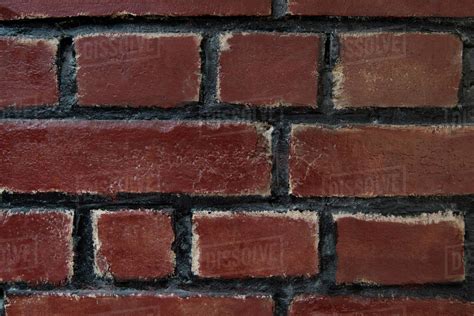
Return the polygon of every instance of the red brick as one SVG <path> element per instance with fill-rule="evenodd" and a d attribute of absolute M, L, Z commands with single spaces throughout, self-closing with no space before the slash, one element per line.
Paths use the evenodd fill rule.
<path fill-rule="evenodd" d="M 0 124 L 0 187 L 7 191 L 31 193 L 40 192 L 88 193 L 113 194 L 120 192 L 139 193 L 151 192 L 172 193 L 186 193 L 198 195 L 269 195 L 271 178 L 270 128 L 264 124 L 234 123 L 210 123 L 167 121 L 89 121 L 64 120 L 60 121 L 36 120 L 23 121 L 9 120 Z"/>
<path fill-rule="evenodd" d="M 0 108 L 4 108 L 9 106 L 26 107 L 37 105 L 56 105 L 58 102 L 58 92 L 57 75 L 56 58 L 58 43 L 56 40 L 37 39 L 32 39 L 13 37 L 0 37 L 0 78 L 1 82 L 0 87 Z"/>
<path fill-rule="evenodd" d="M 221 45 L 218 90 L 218 98 L 224 102 L 250 105 L 285 106 L 317 106 L 318 69 L 320 46 L 320 37 L 313 34 L 255 33 L 247 33 L 233 34 L 229 33 L 221 36 Z"/>
<path fill-rule="evenodd" d="M 443 33 L 436 34 L 410 33 L 349 33 L 340 35 L 340 60 L 334 71 L 334 101 L 336 108 L 355 107 L 452 107 L 458 105 L 458 95 L 462 73 L 462 56 L 463 44 L 457 36 Z"/>
<path fill-rule="evenodd" d="M 363 316 L 382 315 L 417 315 L 468 316 L 474 313 L 474 303 L 455 300 L 441 299 L 389 298 L 371 298 L 338 296 L 334 297 L 312 296 L 300 296 L 295 299 L 290 308 L 289 316 L 324 315 L 359 315 Z"/>
<path fill-rule="evenodd" d="M 434 1 L 420 0 L 357 0 L 289 0 L 289 13 L 297 15 L 312 15 L 335 16 L 370 16 L 403 17 L 422 16 L 431 17 L 470 17 L 474 16 L 474 2 L 471 0 L 459 0 L 455 1 L 449 0 L 438 0 Z"/>
<path fill-rule="evenodd" d="M 455 258 L 451 257 L 450 249 L 464 245 L 464 222 L 462 217 L 455 216 L 451 213 L 423 214 L 418 216 L 402 217 L 358 214 L 354 215 L 342 214 L 335 216 L 337 227 L 337 253 L 338 261 L 336 278 L 338 283 L 372 283 L 390 285 L 457 282 L 464 280 L 464 253 L 460 251 Z M 452 265 L 452 259 L 460 260 L 456 265 Z"/>
<path fill-rule="evenodd" d="M 3 0 L 0 9 L 0 20 L 8 20 L 28 18 L 70 17 L 79 16 L 114 16 L 127 15 L 148 16 L 152 15 L 165 16 L 196 16 L 207 15 L 228 16 L 251 15 L 270 15 L 271 11 L 271 0 L 193 0 L 191 4 L 188 0 L 149 0 L 145 1 L 129 0 L 123 0 L 119 1 L 111 0 L 92 1 L 76 0 L 68 0 L 67 5 L 65 5 L 63 0 L 31 0 L 27 1 L 11 0 Z"/>
<path fill-rule="evenodd" d="M 72 277 L 73 269 L 73 248 L 72 235 L 73 213 L 69 211 L 59 211 L 33 210 L 26 212 L 3 210 L 0 214 L 0 282 L 26 282 L 32 284 L 63 284 Z"/>
<path fill-rule="evenodd" d="M 318 273 L 318 218 L 315 213 L 303 212 L 276 213 L 272 212 L 257 213 L 251 212 L 200 212 L 193 215 L 193 272 L 197 275 L 210 278 L 234 278 L 257 277 L 286 276 L 311 276 Z"/>
<path fill-rule="evenodd" d="M 171 216 L 168 212 L 161 212 L 149 210 L 102 211 L 93 211 L 93 220 L 95 255 L 95 272 L 100 276 L 112 277 L 118 280 L 132 280 L 136 279 L 145 280 L 154 279 L 167 276 L 173 273 L 175 264 L 175 256 L 171 248 L 174 238 Z"/>
<path fill-rule="evenodd" d="M 298 196 L 359 196 L 363 197 L 382 196 L 400 196 L 411 195 L 415 196 L 438 195 L 448 196 L 457 195 L 465 195 L 474 193 L 474 185 L 472 181 L 470 166 L 474 165 L 474 149 L 472 142 L 474 135 L 474 127 L 436 126 L 429 127 L 417 126 L 358 126 L 332 127 L 301 125 L 297 125 L 293 127 L 291 138 L 290 169 L 290 189 L 292 194 Z"/>
<path fill-rule="evenodd" d="M 193 315 L 198 316 L 221 315 L 237 316 L 248 315 L 271 316 L 273 311 L 273 302 L 270 297 L 262 296 L 240 296 L 234 297 L 212 296 L 201 296 L 195 295 L 187 297 L 180 297 L 172 295 L 156 295 L 146 292 L 127 295 L 109 295 L 101 293 L 82 294 L 76 295 L 65 293 L 50 294 L 38 292 L 28 296 L 14 295 L 8 295 L 6 305 L 6 312 L 7 316 L 34 315 L 66 315 L 70 316 L 95 315 L 168 315 L 180 316 Z"/>
<path fill-rule="evenodd" d="M 123 34 L 99 34 L 83 36 L 75 39 L 78 66 L 77 79 L 79 104 L 85 106 L 113 105 L 134 107 L 147 106 L 158 106 L 166 108 L 178 106 L 186 103 L 199 101 L 201 74 L 200 48 L 201 36 L 191 34 L 149 34 L 145 35 Z"/>

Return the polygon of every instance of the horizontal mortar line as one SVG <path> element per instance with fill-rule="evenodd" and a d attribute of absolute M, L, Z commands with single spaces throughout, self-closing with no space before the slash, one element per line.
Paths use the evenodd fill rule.
<path fill-rule="evenodd" d="M 97 292 L 119 294 L 123 295 L 147 292 L 155 294 L 192 294 L 223 295 L 273 295 L 281 288 L 291 286 L 294 290 L 294 297 L 302 294 L 319 295 L 329 295 L 334 296 L 343 295 L 371 297 L 380 293 L 390 298 L 393 294 L 399 297 L 431 298 L 442 297 L 454 297 L 461 298 L 466 296 L 465 289 L 465 284 L 428 284 L 397 286 L 337 286 L 329 292 L 324 285 L 318 285 L 314 279 L 309 279 L 298 281 L 287 280 L 277 281 L 270 279 L 257 279 L 249 280 L 242 279 L 228 281 L 218 280 L 214 281 L 204 280 L 174 287 L 170 287 L 166 284 L 156 284 L 144 282 L 135 282 L 122 285 L 117 283 L 107 284 L 90 282 L 84 287 L 71 285 L 65 286 L 30 286 L 26 285 L 18 286 L 11 284 L 0 285 L 5 293 L 29 294 L 33 292 L 56 293 L 62 292 L 71 293 L 92 293 Z"/>
<path fill-rule="evenodd" d="M 273 209 L 302 208 L 314 209 L 319 208 L 340 208 L 358 206 L 373 209 L 382 205 L 386 207 L 392 204 L 394 208 L 414 207 L 418 206 L 425 209 L 429 207 L 433 209 L 440 207 L 449 208 L 458 204 L 467 205 L 474 202 L 474 195 L 465 196 L 443 197 L 438 196 L 412 197 L 407 196 L 399 197 L 386 197 L 364 198 L 342 197 L 300 198 L 292 198 L 288 201 L 282 201 L 277 198 L 254 198 L 245 196 L 239 197 L 195 197 L 179 195 L 169 196 L 144 194 L 131 197 L 118 197 L 110 199 L 102 196 L 52 196 L 48 194 L 31 195 L 21 194 L 4 194 L 0 199 L 0 208 L 10 208 L 31 207 L 48 208 L 55 207 L 66 208 L 89 209 L 98 207 L 117 208 L 125 205 L 134 208 L 151 206 L 152 207 L 162 207 L 179 208 L 188 207 L 216 209 L 235 208 L 249 208 L 253 207 Z"/>

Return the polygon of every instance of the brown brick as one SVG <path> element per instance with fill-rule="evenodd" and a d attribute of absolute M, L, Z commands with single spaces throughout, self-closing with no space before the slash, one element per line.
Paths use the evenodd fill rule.
<path fill-rule="evenodd" d="M 336 279 L 338 283 L 372 283 L 388 285 L 456 282 L 464 280 L 464 256 L 463 251 L 457 252 L 454 258 L 451 249 L 457 249 L 464 244 L 464 222 L 462 217 L 455 216 L 451 213 L 439 213 L 405 217 L 355 214 L 357 215 L 342 214 L 335 216 L 337 228 L 337 255 L 338 259 Z M 452 259 L 460 260 L 453 265 Z"/>
<path fill-rule="evenodd" d="M 13 37 L 0 37 L 0 109 L 10 106 L 22 107 L 26 107 L 38 105 L 56 105 L 58 102 L 58 93 L 57 76 L 56 57 L 58 44 L 57 40 L 36 39 L 32 39 Z"/>
<path fill-rule="evenodd" d="M 193 34 L 97 34 L 78 37 L 75 41 L 78 67 L 77 79 L 79 104 L 85 106 L 120 106 L 139 107 L 144 106 L 174 107 L 191 102 L 199 102 L 199 96 L 201 75 L 200 46 L 201 36 Z"/>
<path fill-rule="evenodd" d="M 234 278 L 257 277 L 286 276 L 311 276 L 318 273 L 318 218 L 315 213 L 305 212 L 291 212 L 285 213 L 265 212 L 261 213 L 253 212 L 200 212 L 193 215 L 193 272 L 198 276 L 213 278 Z"/>
<path fill-rule="evenodd" d="M 462 43 L 458 37 L 454 35 L 441 33 L 437 34 L 409 33 L 349 33 L 340 35 L 340 60 L 334 71 L 334 100 L 336 108 L 355 107 L 455 107 L 458 103 L 458 95 L 462 71 Z"/>
<path fill-rule="evenodd" d="M 334 297 L 314 296 L 300 296 L 295 299 L 290 308 L 289 316 L 324 315 L 359 315 L 363 316 L 382 315 L 419 315 L 468 316 L 474 314 L 474 304 L 470 302 L 444 299 L 425 299 L 403 298 L 371 298 L 338 296 Z"/>
<path fill-rule="evenodd" d="M 259 33 L 229 33 L 221 36 L 221 45 L 218 90 L 218 98 L 224 102 L 250 105 L 285 106 L 316 106 L 317 102 L 318 72 L 318 66 L 320 50 L 320 36 L 312 34 Z"/>
<path fill-rule="evenodd" d="M 474 185 L 470 178 L 471 167 L 474 163 L 474 148 L 471 144 L 474 136 L 474 127 L 434 126 L 429 127 L 417 126 L 350 126 L 330 128 L 321 126 L 294 125 L 291 136 L 290 171 L 290 189 L 292 194 L 298 196 L 361 196 L 365 197 L 382 196 L 401 196 L 410 195 L 415 196 L 438 195 L 448 196 L 474 194 Z"/>
<path fill-rule="evenodd" d="M 32 284 L 40 284 L 44 283 L 55 284 L 63 284 L 72 277 L 73 269 L 73 246 L 72 235 L 73 215 L 71 211 L 32 210 L 25 212 L 6 210 L 0 210 L 0 282 L 26 282 Z"/>
<path fill-rule="evenodd" d="M 289 0 L 289 13 L 296 15 L 312 15 L 335 16 L 370 16 L 393 17 L 470 17 L 474 16 L 474 2 L 471 0 L 459 0 L 455 1 L 449 0 L 438 0 L 434 1 L 420 0 L 399 0 L 395 1 L 391 0 L 326 0 Z"/>
<path fill-rule="evenodd" d="M 145 1 L 129 0 L 122 0 L 118 1 L 112 0 L 91 1 L 77 0 L 68 0 L 66 6 L 63 0 L 33 0 L 29 1 L 21 0 L 3 0 L 0 10 L 0 20 L 8 20 L 28 18 L 72 17 L 79 16 L 114 16 L 127 15 L 148 16 L 152 15 L 167 16 L 196 16 L 207 15 L 228 16 L 251 15 L 270 15 L 271 11 L 271 0 L 194 0 L 191 2 L 184 0 L 149 0 Z"/>
<path fill-rule="evenodd" d="M 97 210 L 92 213 L 93 222 L 95 253 L 95 272 L 100 276 L 112 277 L 118 280 L 132 280 L 136 279 L 147 280 L 165 277 L 173 273 L 175 264 L 175 255 L 171 248 L 174 238 L 171 216 L 168 212 L 161 212 L 150 210 L 137 210 L 103 211 Z"/>
<path fill-rule="evenodd" d="M 86 315 L 167 315 L 180 316 L 193 315 L 198 316 L 221 315 L 238 316 L 242 315 L 269 316 L 273 315 L 273 302 L 270 297 L 262 296 L 240 296 L 232 297 L 195 295 L 187 297 L 179 297 L 171 294 L 163 295 L 156 295 L 146 292 L 126 295 L 113 293 L 108 294 L 101 292 L 88 294 L 52 293 L 32 292 L 28 296 L 14 295 L 7 295 L 6 314 L 10 316 L 47 315 L 81 316 Z"/>
<path fill-rule="evenodd" d="M 26 121 L 11 120 L 0 123 L 0 175 L 0 189 L 15 192 L 56 192 L 114 194 L 119 192 L 138 193 L 154 192 L 171 193 L 187 193 L 197 195 L 269 195 L 271 178 L 270 127 L 260 124 L 234 123 L 211 123 L 164 121 L 45 121 L 34 120 Z"/>

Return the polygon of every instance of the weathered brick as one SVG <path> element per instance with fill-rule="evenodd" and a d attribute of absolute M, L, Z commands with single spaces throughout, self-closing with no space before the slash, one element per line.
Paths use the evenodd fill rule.
<path fill-rule="evenodd" d="M 270 127 L 262 124 L 238 123 L 212 123 L 165 121 L 117 121 L 35 120 L 25 121 L 9 120 L 0 124 L 0 175 L 0 188 L 13 192 L 56 192 L 114 194 L 119 192 L 138 193 L 152 192 L 173 193 L 186 193 L 198 195 L 269 195 L 271 178 L 271 156 Z"/>
<path fill-rule="evenodd" d="M 338 283 L 372 283 L 388 285 L 456 282 L 464 280 L 464 222 L 462 217 L 455 216 L 451 213 L 439 213 L 405 217 L 356 214 L 340 214 L 335 216 L 337 228 L 337 255 L 338 259 L 336 279 Z"/>
<path fill-rule="evenodd" d="M 474 16 L 474 2 L 471 0 L 456 0 L 458 1 L 444 0 L 429 1 L 423 0 L 399 0 L 395 1 L 391 0 L 326 0 L 289 0 L 289 10 L 290 14 L 299 15 L 347 16 L 370 16 L 393 17 L 455 17 L 470 17 Z"/>
<path fill-rule="evenodd" d="M 190 2 L 186 0 L 149 0 L 145 1 L 129 0 L 123 0 L 119 1 L 111 0 L 92 1 L 76 0 L 68 0 L 66 4 L 61 0 L 3 0 L 0 9 L 0 20 L 9 20 L 29 18 L 38 18 L 88 16 L 114 16 L 127 15 L 148 16 L 152 15 L 165 16 L 196 16 L 207 15 L 228 16 L 251 15 L 269 15 L 271 12 L 271 0 L 194 0 Z"/>
<path fill-rule="evenodd" d="M 58 44 L 57 40 L 36 39 L 13 37 L 0 37 L 0 109 L 10 106 L 23 107 L 27 107 L 37 105 L 56 105 L 58 102 L 58 91 L 57 76 L 56 57 Z"/>
<path fill-rule="evenodd" d="M 222 102 L 252 105 L 283 106 L 316 106 L 317 102 L 318 74 L 318 68 L 320 49 L 320 37 L 314 34 L 266 33 L 229 33 L 220 36 L 219 80 L 218 85 L 218 97 Z"/>
<path fill-rule="evenodd" d="M 213 278 L 234 278 L 257 277 L 286 276 L 312 276 L 318 273 L 318 217 L 315 213 L 294 211 L 286 213 L 266 212 L 198 212 L 193 215 L 193 272 L 198 276 Z"/>
<path fill-rule="evenodd" d="M 292 130 L 289 166 L 290 170 L 290 190 L 294 196 L 361 196 L 365 197 L 382 196 L 415 196 L 438 195 L 447 196 L 473 194 L 474 190 L 470 168 L 474 163 L 474 148 L 471 144 L 474 136 L 474 127 L 436 126 L 357 126 L 331 127 L 304 125 L 295 125 Z"/>
<path fill-rule="evenodd" d="M 474 304 L 470 302 L 466 302 L 457 300 L 439 299 L 392 298 L 374 298 L 352 297 L 338 296 L 334 297 L 316 296 L 299 296 L 293 302 L 290 308 L 289 316 L 324 315 L 359 315 L 363 316 L 376 315 L 430 315 L 457 316 L 462 315 L 467 316 L 474 314 Z"/>
<path fill-rule="evenodd" d="M 105 211 L 97 210 L 92 212 L 95 253 L 95 269 L 97 275 L 111 277 L 117 280 L 149 280 L 167 276 L 173 274 L 175 263 L 175 255 L 171 248 L 174 238 L 171 216 L 168 212 L 161 212 L 150 210 L 135 210 Z"/>
<path fill-rule="evenodd" d="M 347 33 L 340 35 L 340 59 L 334 70 L 334 101 L 336 108 L 357 107 L 455 107 L 458 103 L 458 96 L 462 73 L 462 58 L 463 44 L 456 35 L 441 33 Z"/>
<path fill-rule="evenodd" d="M 78 66 L 77 77 L 79 104 L 85 106 L 127 106 L 132 107 L 149 106 L 157 106 L 166 108 L 178 106 L 186 103 L 199 101 L 199 96 L 201 76 L 200 46 L 201 36 L 192 34 L 96 34 L 83 36 L 75 39 Z"/>
<path fill-rule="evenodd" d="M 69 316 L 96 315 L 174 315 L 179 316 L 194 315 L 198 316 L 221 315 L 238 316 L 242 315 L 269 316 L 273 315 L 273 302 L 270 296 L 237 296 L 233 297 L 192 295 L 187 297 L 179 297 L 171 294 L 163 295 L 155 295 L 147 292 L 132 294 L 100 293 L 82 294 L 59 293 L 55 294 L 38 292 L 34 292 L 27 295 L 14 294 L 8 295 L 5 309 L 8 316 L 47 315 L 65 315 Z"/>
<path fill-rule="evenodd" d="M 72 211 L 32 210 L 25 212 L 9 210 L 0 210 L 0 282 L 26 282 L 32 284 L 63 284 L 71 278 L 73 273 L 73 244 L 72 237 L 73 215 Z"/>

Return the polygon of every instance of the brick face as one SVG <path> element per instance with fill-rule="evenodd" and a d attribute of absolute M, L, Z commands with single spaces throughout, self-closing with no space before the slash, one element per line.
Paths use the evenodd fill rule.
<path fill-rule="evenodd" d="M 468 175 L 471 171 L 468 166 L 473 164 L 474 151 L 470 145 L 474 132 L 471 127 L 461 127 L 435 126 L 431 127 L 411 126 L 350 126 L 333 128 L 320 126 L 295 125 L 292 130 L 289 168 L 291 193 L 296 196 L 358 196 L 365 197 L 382 196 L 465 195 L 474 193 L 474 188 Z"/>
<path fill-rule="evenodd" d="M 70 316 L 97 315 L 172 315 L 180 316 L 191 315 L 201 316 L 220 315 L 236 316 L 241 315 L 253 315 L 272 316 L 273 304 L 271 297 L 258 296 L 219 297 L 203 296 L 180 297 L 172 295 L 155 295 L 147 293 L 138 293 L 134 295 L 105 295 L 100 293 L 94 294 L 84 294 L 74 295 L 66 293 L 53 294 L 39 293 L 31 293 L 29 296 L 11 295 L 7 296 L 6 313 L 9 316 L 46 315 L 66 315 Z"/>
<path fill-rule="evenodd" d="M 388 285 L 456 282 L 464 280 L 464 255 L 462 249 L 464 242 L 464 222 L 462 217 L 458 217 L 448 213 L 424 214 L 419 216 L 401 217 L 359 214 L 355 215 L 342 214 L 336 216 L 337 234 L 337 273 L 336 278 L 338 283 L 372 283 Z"/>
<path fill-rule="evenodd" d="M 113 0 L 103 0 L 99 3 L 95 1 L 73 0 L 69 0 L 66 6 L 62 0 L 33 0 L 29 1 L 3 0 L 0 15 L 0 20 L 11 20 L 27 18 L 69 17 L 80 16 L 106 16 L 129 15 L 147 16 L 151 15 L 174 16 L 195 16 L 208 15 L 227 16 L 250 15 L 269 15 L 271 12 L 271 0 L 194 0 L 191 2 L 184 0 L 151 0 L 138 2 L 135 0 L 122 0 L 118 2 Z"/>
<path fill-rule="evenodd" d="M 289 0 L 289 13 L 297 15 L 313 15 L 336 16 L 370 16 L 393 17 L 474 17 L 474 3 L 470 0 L 460 0 L 456 1 L 444 0 L 431 1 L 421 0 L 400 0 L 396 1 L 388 0 L 360 0 L 356 1 L 350 0 Z"/>
<path fill-rule="evenodd" d="M 270 212 L 258 213 L 241 213 L 223 212 L 215 213 L 202 212 L 194 214 L 193 220 L 193 272 L 201 277 L 220 278 L 236 278 L 282 276 L 312 276 L 318 273 L 318 219 L 316 214 L 305 212 L 274 213 Z"/>
<path fill-rule="evenodd" d="M 70 211 L 29 210 L 25 212 L 6 210 L 0 210 L 0 282 L 26 282 L 30 284 L 63 284 L 72 277 L 73 257 L 72 227 L 73 215 Z"/>
<path fill-rule="evenodd" d="M 201 39 L 199 35 L 185 34 L 150 34 L 144 35 L 122 34 L 100 34 L 80 37 L 75 40 L 75 45 L 77 52 L 78 74 L 77 72 L 78 97 L 80 105 L 88 106 L 112 105 L 133 107 L 148 106 L 157 106 L 166 108 L 178 106 L 186 103 L 199 101 L 200 79 L 200 43 Z"/>
<path fill-rule="evenodd" d="M 95 255 L 95 265 L 96 273 L 100 276 L 109 276 L 119 280 L 132 280 L 136 279 L 145 280 L 165 277 L 174 273 L 175 256 L 171 248 L 174 238 L 171 215 L 169 212 L 162 212 L 147 210 L 97 211 L 93 211 L 93 220 Z"/>
<path fill-rule="evenodd" d="M 220 36 L 220 59 L 218 91 L 219 99 L 223 102 L 254 105 L 276 106 L 280 105 L 291 106 L 316 106 L 317 100 L 318 74 L 318 68 L 320 49 L 320 36 L 312 34 L 247 33 L 238 33 L 234 34 L 230 33 Z"/>
<path fill-rule="evenodd" d="M 340 34 L 340 60 L 334 71 L 334 103 L 337 108 L 354 107 L 452 107 L 457 105 L 462 69 L 462 43 L 458 37 L 450 34 L 396 33 Z"/>
<path fill-rule="evenodd" d="M 174 193 L 187 193 L 201 195 L 268 195 L 270 190 L 271 157 L 267 126 L 242 123 L 209 123 L 166 121 L 24 121 L 9 121 L 0 124 L 0 145 L 3 150 L 0 154 L 0 173 L 6 175 L 0 179 L 0 187 L 11 192 L 53 192 L 114 194 L 119 192 L 140 193 L 151 192 Z"/>
<path fill-rule="evenodd" d="M 392 299 L 376 298 L 348 297 L 299 296 L 293 302 L 290 308 L 289 316 L 324 315 L 403 315 L 443 315 L 447 316 L 470 315 L 474 312 L 474 304 L 467 302 L 457 300 L 435 299 L 423 299 L 397 298 Z"/>
<path fill-rule="evenodd" d="M 58 91 L 57 78 L 56 59 L 58 40 L 34 39 L 12 37 L 0 37 L 0 109 L 10 106 L 14 106 L 23 108 L 38 105 L 54 105 L 58 103 Z"/>

